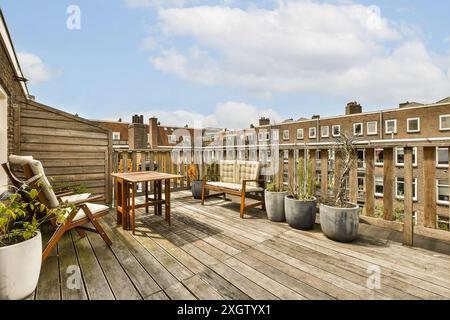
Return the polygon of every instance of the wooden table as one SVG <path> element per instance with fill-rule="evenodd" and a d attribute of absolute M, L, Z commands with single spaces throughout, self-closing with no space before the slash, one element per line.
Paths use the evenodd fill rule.
<path fill-rule="evenodd" d="M 146 208 L 146 213 L 150 212 L 148 207 L 153 206 L 156 215 L 162 215 L 162 205 L 165 204 L 165 220 L 171 225 L 170 206 L 170 180 L 182 178 L 184 176 L 154 172 L 134 172 L 132 173 L 115 173 L 111 174 L 116 180 L 115 194 L 117 215 L 117 223 L 122 225 L 123 229 L 132 231 L 134 235 L 135 231 L 135 210 L 141 208 Z M 143 184 L 144 198 L 144 204 L 136 204 L 136 188 L 139 183 Z M 149 196 L 149 183 L 153 183 L 153 198 Z M 162 188 L 164 180 L 165 200 L 162 199 Z"/>

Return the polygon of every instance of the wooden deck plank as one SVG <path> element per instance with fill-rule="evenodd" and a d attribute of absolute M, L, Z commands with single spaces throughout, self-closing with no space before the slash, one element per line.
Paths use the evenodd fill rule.
<path fill-rule="evenodd" d="M 181 283 L 177 283 L 165 289 L 165 292 L 170 299 L 175 300 L 197 300 L 195 296 Z"/>
<path fill-rule="evenodd" d="M 218 293 L 216 289 L 203 280 L 198 274 L 192 277 L 183 281 L 183 283 L 198 299 L 203 300 L 224 300 L 224 298 Z"/>
<path fill-rule="evenodd" d="M 144 300 L 169 300 L 169 298 L 163 291 L 159 291 L 157 292 L 152 294 L 144 298 Z"/>
<path fill-rule="evenodd" d="M 207 282 L 210 286 L 214 287 L 220 294 L 223 298 L 230 300 L 250 300 L 249 296 L 244 293 L 239 289 L 219 275 L 210 269 L 209 268 L 199 274 L 199 275 L 203 281 Z"/>

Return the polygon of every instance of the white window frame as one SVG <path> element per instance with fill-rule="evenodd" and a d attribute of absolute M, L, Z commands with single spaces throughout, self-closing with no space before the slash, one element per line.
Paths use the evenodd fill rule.
<path fill-rule="evenodd" d="M 304 129 L 302 128 L 298 129 L 297 130 L 297 140 L 303 140 L 304 138 Z M 302 134 L 299 134 L 300 133 Z"/>
<path fill-rule="evenodd" d="M 380 167 L 384 166 L 384 162 L 379 162 L 377 162 L 377 159 L 376 152 L 381 150 L 382 152 L 383 150 L 383 161 L 384 161 L 384 149 L 380 148 L 382 149 L 375 149 L 374 152 L 375 153 L 374 156 L 374 160 L 375 166 L 382 166 Z"/>
<path fill-rule="evenodd" d="M 265 141 L 270 141 L 270 138 L 271 136 L 269 131 L 265 131 L 267 132 L 264 132 Z"/>
<path fill-rule="evenodd" d="M 259 131 L 258 134 L 258 141 L 264 141 L 264 131 Z"/>
<path fill-rule="evenodd" d="M 418 178 L 413 178 L 414 192 L 413 197 L 413 201 L 416 202 L 418 201 Z M 404 181 L 404 177 L 395 177 L 395 197 L 398 199 L 404 199 L 404 196 L 399 196 L 398 193 L 398 178 L 403 178 Z M 415 197 L 414 195 L 415 193 Z"/>
<path fill-rule="evenodd" d="M 383 176 L 375 176 L 374 179 L 374 186 L 375 190 L 374 191 L 374 195 L 377 197 L 384 197 L 384 180 Z M 383 189 L 383 193 L 377 193 L 376 190 L 377 183 L 377 178 L 381 178 L 381 185 L 382 183 Z M 380 179 L 378 179 L 379 182 L 380 180 Z"/>
<path fill-rule="evenodd" d="M 397 152 L 398 154 L 398 149 L 404 149 L 405 148 L 399 147 L 394 148 L 395 165 L 398 167 L 404 167 L 404 163 L 399 163 L 398 161 L 398 157 Z M 418 151 L 417 147 L 414 147 L 413 150 L 413 155 L 415 155 L 415 157 L 413 157 L 414 161 L 413 162 L 413 167 L 417 167 L 419 165 L 417 164 L 418 158 Z"/>
<path fill-rule="evenodd" d="M 377 135 L 378 133 L 378 122 L 376 121 L 370 121 L 372 122 L 367 122 L 367 135 Z M 375 131 L 373 132 L 372 133 L 369 129 L 369 125 L 371 124 L 375 124 Z"/>
<path fill-rule="evenodd" d="M 329 138 L 330 136 L 330 131 L 329 133 L 330 127 L 328 126 L 322 126 L 321 129 L 321 137 L 324 138 Z M 326 133 L 324 133 L 324 129 L 326 129 Z"/>
<path fill-rule="evenodd" d="M 177 142 L 177 138 L 176 135 L 171 134 L 171 135 L 166 136 L 168 137 L 168 143 L 171 144 L 175 144 Z M 183 139 L 184 141 L 184 138 Z"/>
<path fill-rule="evenodd" d="M 310 127 L 309 130 L 309 138 L 317 138 L 317 128 L 315 127 Z M 314 134 L 311 134 L 312 131 L 314 131 Z"/>
<path fill-rule="evenodd" d="M 290 138 L 290 131 L 288 130 L 283 130 L 283 140 L 289 140 Z"/>
<path fill-rule="evenodd" d="M 385 120 L 385 134 L 397 134 L 397 119 L 388 119 L 390 120 Z M 394 129 L 393 131 L 389 131 L 388 128 L 388 123 L 389 123 L 392 122 L 394 123 Z"/>
<path fill-rule="evenodd" d="M 445 201 L 439 200 L 439 186 L 445 186 L 445 185 L 439 184 L 439 180 L 444 180 L 442 179 L 436 179 L 436 203 L 440 205 L 450 205 L 450 203 L 449 201 Z M 449 184 L 446 185 L 449 187 L 450 188 Z"/>
<path fill-rule="evenodd" d="M 412 118 L 408 118 L 407 121 L 407 133 L 420 133 L 421 129 L 421 124 L 420 117 L 416 117 Z M 417 120 L 418 124 L 418 129 L 416 130 L 411 130 L 410 127 L 410 121 L 414 121 L 412 120 Z"/>
<path fill-rule="evenodd" d="M 364 127 L 363 123 L 354 123 L 353 126 L 353 132 L 354 136 L 363 136 L 364 134 Z M 361 133 L 359 134 L 356 133 L 356 128 L 357 126 L 361 126 Z"/>
<path fill-rule="evenodd" d="M 333 137 L 340 137 L 341 135 L 341 126 L 339 125 L 333 125 L 332 128 L 332 133 Z M 339 133 L 337 134 L 335 134 L 334 129 L 337 128 L 339 129 Z"/>
<path fill-rule="evenodd" d="M 121 139 L 121 135 L 120 132 L 113 132 L 112 135 L 112 139 L 116 141 Z M 117 136 L 118 134 L 118 138 L 116 138 Z"/>
<path fill-rule="evenodd" d="M 281 140 L 279 138 L 279 129 L 273 129 L 275 130 L 271 130 L 272 134 L 272 139 L 273 141 L 277 141 Z M 266 140 L 270 140 L 270 136 L 268 139 L 266 136 Z"/>
<path fill-rule="evenodd" d="M 444 147 L 437 147 L 436 150 L 436 167 L 439 168 L 449 168 L 449 164 L 448 163 L 444 165 L 443 164 L 439 164 L 439 151 L 440 149 L 449 150 L 448 148 Z M 450 158 L 450 153 L 449 156 Z"/>
<path fill-rule="evenodd" d="M 445 129 L 442 125 L 442 119 L 445 117 L 449 117 L 450 119 L 450 114 L 446 114 L 448 115 L 440 115 L 439 120 L 439 127 L 441 131 L 450 131 L 450 127 L 446 128 Z"/>
<path fill-rule="evenodd" d="M 365 169 L 366 167 L 366 154 L 365 149 L 357 149 L 357 155 L 358 153 L 358 152 L 362 151 L 362 167 L 357 166 L 359 167 L 356 169 L 362 170 L 360 169 Z M 357 159 L 357 164 L 359 164 L 359 159 Z"/>

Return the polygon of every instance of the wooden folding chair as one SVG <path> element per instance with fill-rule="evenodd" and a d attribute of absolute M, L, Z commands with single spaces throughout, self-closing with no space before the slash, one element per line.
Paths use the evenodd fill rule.
<path fill-rule="evenodd" d="M 81 238 L 86 236 L 85 231 L 97 232 L 110 247 L 112 243 L 97 220 L 109 213 L 109 206 L 91 203 L 105 200 L 103 196 L 86 197 L 86 194 L 82 195 L 76 195 L 72 192 L 67 192 L 56 195 L 52 189 L 44 172 L 42 164 L 40 162 L 29 157 L 23 157 L 11 155 L 9 158 L 10 165 L 18 165 L 22 166 L 25 177 L 28 181 L 22 181 L 13 174 L 8 164 L 1 164 L 12 183 L 15 187 L 19 188 L 26 184 L 33 188 L 42 190 L 38 196 L 41 203 L 45 204 L 50 209 L 54 209 L 63 204 L 72 204 L 76 208 L 72 210 L 68 209 L 65 223 L 58 225 L 55 216 L 51 221 L 56 230 L 44 249 L 42 256 L 43 261 L 46 259 L 66 231 L 75 229 Z M 91 222 L 95 229 L 88 228 L 83 225 Z M 38 180 L 43 184 L 38 187 L 37 184 Z"/>

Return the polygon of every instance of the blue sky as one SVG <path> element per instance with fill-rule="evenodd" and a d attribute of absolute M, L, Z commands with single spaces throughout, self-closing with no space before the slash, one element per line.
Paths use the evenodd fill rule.
<path fill-rule="evenodd" d="M 90 119 L 130 119 L 133 113 L 158 116 L 167 125 L 181 125 L 199 120 L 206 126 L 243 127 L 255 122 L 259 116 L 266 115 L 277 121 L 316 114 L 324 116 L 341 114 L 346 103 L 353 100 L 359 101 L 366 111 L 393 107 L 404 101 L 434 102 L 450 95 L 450 24 L 446 15 L 450 10 L 450 4 L 447 0 L 421 1 L 307 1 L 159 0 L 19 0 L 0 0 L 0 6 L 4 13 L 25 73 L 30 80 L 29 89 L 38 101 Z M 81 11 L 81 30 L 69 30 L 66 26 L 68 5 L 77 5 Z"/>

